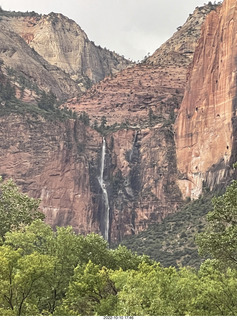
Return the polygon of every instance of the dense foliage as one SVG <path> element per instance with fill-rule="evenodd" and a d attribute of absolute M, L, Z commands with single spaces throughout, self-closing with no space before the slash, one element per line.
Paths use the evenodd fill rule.
<path fill-rule="evenodd" d="M 237 247 L 235 237 L 236 232 L 237 198 L 237 181 L 229 187 L 224 195 L 213 200 L 213 211 L 208 213 L 208 223 L 206 229 L 197 237 L 201 253 L 206 254 L 215 259 L 203 262 L 198 270 L 187 267 L 162 267 L 160 263 L 151 260 L 146 256 L 138 256 L 122 245 L 113 250 L 108 248 L 108 244 L 100 235 L 90 234 L 86 236 L 75 234 L 71 227 L 60 227 L 54 231 L 42 221 L 38 219 L 31 221 L 27 219 L 19 223 L 21 215 L 26 211 L 28 216 L 34 219 L 34 212 L 38 212 L 36 207 L 37 201 L 19 193 L 12 181 L 5 183 L 6 189 L 1 186 L 0 205 L 0 218 L 8 217 L 12 219 L 2 236 L 3 241 L 0 247 L 0 315 L 83 315 L 87 316 L 98 315 L 142 316 L 151 315 L 175 315 L 179 316 L 190 315 L 233 315 L 237 314 L 237 270 L 235 260 Z"/>
<path fill-rule="evenodd" d="M 71 227 L 61 227 L 55 232 L 41 220 L 35 220 L 32 224 L 15 231 L 7 232 L 5 236 L 5 241 L 0 250 L 0 255 L 2 270 L 0 301 L 1 308 L 13 315 L 55 314 L 55 312 L 61 314 L 94 314 L 102 300 L 108 297 L 111 301 L 110 292 L 114 295 L 116 291 L 115 285 L 109 277 L 109 270 L 126 270 L 130 269 L 136 270 L 142 262 L 151 265 L 152 263 L 148 257 L 135 255 L 123 246 L 115 250 L 109 250 L 106 242 L 100 235 L 92 234 L 85 237 L 74 233 Z M 81 292 L 81 296 L 77 294 Z M 78 304 L 76 308 L 74 304 Z"/>
<path fill-rule="evenodd" d="M 207 220 L 208 218 L 208 225 L 204 233 L 197 237 L 197 241 L 199 245 L 199 254 L 209 256 L 219 261 L 223 267 L 229 266 L 233 268 L 237 268 L 237 181 L 235 180 L 227 189 L 225 193 L 222 196 L 213 198 L 213 205 L 214 207 L 212 212 L 208 213 Z"/>
<path fill-rule="evenodd" d="M 34 199 L 27 196 L 21 193 L 18 188 L 12 180 L 8 180 L 5 184 L 0 176 L 0 236 L 4 241 L 5 233 L 11 229 L 15 229 L 19 228 L 22 224 L 24 225 L 29 224 L 36 219 L 43 219 L 44 215 L 38 210 L 39 200 Z"/>

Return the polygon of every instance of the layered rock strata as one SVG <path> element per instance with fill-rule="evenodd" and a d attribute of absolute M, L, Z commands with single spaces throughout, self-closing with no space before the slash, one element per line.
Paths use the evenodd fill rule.
<path fill-rule="evenodd" d="M 166 68 L 156 67 L 144 64 L 128 68 L 112 78 L 107 78 L 94 86 L 84 95 L 80 98 L 75 98 L 68 101 L 63 105 L 79 113 L 84 112 L 89 114 L 92 124 L 95 120 L 99 126 L 103 116 L 106 116 L 107 124 L 112 125 L 117 123 L 118 126 L 123 123 L 129 122 L 134 128 L 148 125 L 150 109 L 158 117 L 168 120 L 172 112 L 179 104 L 182 98 L 186 77 L 186 68 L 171 66 Z"/>
<path fill-rule="evenodd" d="M 192 53 L 185 53 L 186 64 L 179 63 L 183 48 L 194 48 L 200 31 L 200 12 L 205 16 L 208 11 L 203 10 L 195 12 L 196 20 L 190 18 L 189 29 L 181 29 L 175 35 L 172 46 L 168 43 L 161 50 L 167 57 L 167 63 L 154 57 L 145 63 L 125 69 L 113 77 L 109 77 L 94 86 L 82 97 L 71 99 L 64 105 L 80 114 L 84 111 L 89 115 L 91 126 L 85 125 L 80 120 L 52 121 L 30 115 L 9 115 L 1 118 L 0 133 L 0 173 L 4 178 L 13 177 L 22 188 L 32 196 L 41 198 L 41 208 L 46 216 L 46 221 L 54 227 L 58 225 L 72 225 L 76 231 L 83 233 L 94 231 L 104 235 L 108 233 L 104 225 L 106 211 L 109 206 L 109 226 L 108 237 L 109 241 L 119 241 L 125 236 L 145 229 L 150 223 L 158 221 L 175 210 L 182 202 L 182 196 L 177 184 L 178 176 L 175 153 L 174 129 L 173 125 L 182 100 L 186 82 L 187 66 Z M 39 25 L 45 30 L 59 28 L 61 16 L 53 14 L 47 17 L 14 17 L 14 34 L 17 40 L 30 51 L 33 56 L 43 60 L 41 55 L 32 50 L 26 42 L 32 45 L 36 38 L 49 40 L 48 35 L 40 34 Z M 1 53 L 5 59 L 3 69 L 10 60 L 19 55 L 14 52 L 11 56 L 8 50 Z M 190 37 L 184 37 L 184 47 L 177 44 L 184 30 Z M 75 83 L 80 80 L 73 80 L 73 68 L 63 73 Z M 58 54 L 58 63 L 65 67 L 63 55 Z M 68 21 L 64 26 L 64 35 L 72 32 L 66 28 Z M 29 30 L 36 30 L 34 36 L 26 35 Z M 70 48 L 68 57 L 73 57 L 74 48 Z M 50 66 L 43 52 L 45 66 Z M 105 152 L 102 157 L 102 144 L 105 143 Z M 103 177 L 101 171 L 101 162 L 103 158 Z M 174 48 L 180 55 L 174 55 Z M 62 41 L 57 43 L 61 49 Z M 72 25 L 72 30 L 79 32 Z M 73 66 L 74 59 L 69 59 Z M 191 36 L 193 28 L 195 36 Z M 39 41 L 38 52 L 41 46 Z M 108 200 L 104 197 L 106 192 Z"/>
<path fill-rule="evenodd" d="M 72 225 L 76 231 L 83 233 L 93 232 L 100 232 L 99 220 L 94 216 L 97 211 L 96 204 L 92 200 L 92 194 L 90 184 L 90 178 L 89 165 L 90 159 L 96 158 L 98 152 L 100 147 L 100 137 L 98 133 L 84 126 L 80 121 L 70 120 L 63 122 L 56 121 L 51 123 L 40 117 L 12 115 L 0 119 L 0 162 L 1 164 L 0 173 L 3 178 L 10 177 L 14 177 L 14 179 L 21 188 L 23 192 L 28 192 L 30 196 L 42 199 L 40 207 L 46 216 L 46 222 L 53 226 Z"/>
<path fill-rule="evenodd" d="M 207 5 L 196 9 L 189 17 L 183 26 L 179 28 L 177 32 L 150 57 L 143 63 L 126 69 L 119 73 L 113 77 L 108 77 L 90 89 L 81 97 L 72 99 L 67 102 L 66 106 L 78 112 L 84 111 L 88 113 L 93 121 L 100 123 L 101 117 L 105 115 L 109 124 L 120 123 L 124 122 L 128 119 L 130 123 L 142 125 L 148 117 L 148 113 L 151 108 L 154 113 L 158 110 L 163 109 L 162 113 L 168 119 L 174 108 L 174 103 L 170 102 L 174 100 L 178 106 L 183 96 L 183 91 L 186 83 L 187 71 L 192 60 L 195 48 L 200 35 L 202 25 L 206 17 L 212 10 L 216 9 L 217 5 Z"/>
<path fill-rule="evenodd" d="M 200 23 L 204 22 L 204 18 L 212 9 L 208 6 L 200 9 L 196 9 L 193 17 L 189 18 L 184 27 L 179 29 L 172 39 L 165 44 L 160 50 L 160 54 L 164 58 L 156 60 L 157 52 L 144 63 L 126 69 L 115 76 L 107 78 L 91 88 L 83 97 L 71 99 L 64 105 L 78 113 L 85 112 L 89 115 L 92 124 L 96 129 L 100 129 L 104 120 L 103 128 L 106 138 L 108 148 L 107 169 L 107 182 L 111 204 L 111 240 L 120 240 L 126 235 L 144 230 L 151 223 L 159 220 L 176 209 L 181 204 L 181 194 L 176 182 L 178 178 L 176 167 L 175 147 L 173 126 L 183 95 L 186 82 L 188 67 L 201 30 Z M 189 48 L 189 52 L 183 52 L 184 48 Z M 178 45 L 181 38 L 183 39 L 182 45 Z M 180 63 L 183 58 L 185 63 Z"/>

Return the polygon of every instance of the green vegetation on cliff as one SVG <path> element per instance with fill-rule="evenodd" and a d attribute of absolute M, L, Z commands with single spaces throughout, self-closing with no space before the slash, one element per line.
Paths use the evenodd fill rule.
<path fill-rule="evenodd" d="M 2 82 L 0 78 L 0 117 L 6 116 L 12 114 L 16 114 L 25 115 L 29 114 L 35 118 L 42 117 L 47 120 L 52 121 L 63 121 L 67 119 L 77 119 L 78 115 L 74 112 L 65 108 L 62 109 L 58 108 L 59 102 L 56 98 L 51 92 L 47 93 L 45 91 L 41 91 L 37 102 L 26 103 L 21 100 L 16 98 L 15 93 L 15 89 L 11 82 L 7 80 Z M 79 118 L 82 122 L 84 120 Z"/>
<path fill-rule="evenodd" d="M 57 120 L 62 121 L 66 119 L 71 118 L 75 119 L 78 117 L 76 113 L 66 108 L 58 108 L 61 103 L 51 91 L 47 92 L 40 90 L 36 84 L 25 77 L 21 72 L 17 72 L 12 68 L 4 67 L 3 61 L 0 60 L 0 116 L 5 116 L 13 113 L 22 115 L 29 114 L 36 118 L 38 117 L 42 117 L 48 120 L 53 121 Z M 24 97 L 26 89 L 31 92 L 33 101 L 29 102 L 25 102 L 22 100 Z M 16 89 L 20 90 L 20 98 L 18 99 L 16 95 Z M 1 70 L 6 69 L 6 74 Z M 84 121 L 80 117 L 79 120 Z M 16 83 L 18 84 L 16 88 Z"/>
<path fill-rule="evenodd" d="M 135 235 L 126 238 L 120 243 L 138 254 L 146 254 L 151 258 L 159 262 L 165 267 L 181 265 L 184 266 L 189 266 L 198 268 L 201 264 L 202 260 L 198 254 L 198 249 L 194 239 L 198 233 L 202 232 L 205 226 L 205 216 L 212 208 L 211 200 L 212 196 L 211 194 L 205 194 L 205 195 L 194 201 L 188 203 L 181 209 L 174 214 L 168 216 L 160 223 L 150 225 L 147 230 Z"/>

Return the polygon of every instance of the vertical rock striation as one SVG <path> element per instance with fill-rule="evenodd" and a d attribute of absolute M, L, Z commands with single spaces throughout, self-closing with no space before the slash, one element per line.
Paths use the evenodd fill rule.
<path fill-rule="evenodd" d="M 194 10 L 193 14 L 190 14 L 184 25 L 177 28 L 177 30 L 171 38 L 169 39 L 149 57 L 146 59 L 146 63 L 163 67 L 166 67 L 170 65 L 174 65 L 177 67 L 185 67 L 187 68 L 192 61 L 198 40 L 199 40 L 202 26 L 207 16 L 211 11 L 216 9 L 219 6 L 214 4 L 208 3 L 210 4 L 198 7 Z"/>
<path fill-rule="evenodd" d="M 222 6 L 211 12 L 204 23 L 200 40 L 197 48 L 195 52 L 193 63 L 190 69 L 190 74 L 179 115 L 175 127 L 176 131 L 177 159 L 178 167 L 180 175 L 179 184 L 183 197 L 197 198 L 201 194 L 203 184 L 211 188 L 218 184 L 231 173 L 230 167 L 231 157 L 235 146 L 233 142 L 233 136 L 234 130 L 233 123 L 236 113 L 236 83 L 237 61 L 237 4 L 235 0 L 225 0 Z"/>
<path fill-rule="evenodd" d="M 76 231 L 83 233 L 96 232 L 103 234 L 106 239 L 119 242 L 124 236 L 146 229 L 149 224 L 159 221 L 165 216 L 173 212 L 183 201 L 177 182 L 183 191 L 193 176 L 187 177 L 185 162 L 192 161 L 194 152 L 187 153 L 189 140 L 193 131 L 197 140 L 201 131 L 205 129 L 206 121 L 194 123 L 203 112 L 199 107 L 192 109 L 192 98 L 188 107 L 183 104 L 176 127 L 179 167 L 180 173 L 177 172 L 176 153 L 174 137 L 174 123 L 183 98 L 187 72 L 200 32 L 200 26 L 207 14 L 213 7 L 205 6 L 198 9 L 164 46 L 143 63 L 126 69 L 105 79 L 92 87 L 85 95 L 68 100 L 66 106 L 78 113 L 87 112 L 91 120 L 89 125 L 84 125 L 81 121 L 73 119 L 63 121 L 46 119 L 32 114 L 9 114 L 6 109 L 0 110 L 5 114 L 0 119 L 0 176 L 13 177 L 23 190 L 32 196 L 42 198 L 41 207 L 46 216 L 46 221 L 54 227 L 58 225 L 72 225 Z M 4 29 L 7 33 L 2 38 L 7 50 L 0 51 L 0 57 L 4 58 L 3 70 L 7 71 L 7 65 L 14 67 L 14 63 L 20 68 L 20 52 L 26 51 L 28 55 L 23 55 L 23 60 L 29 56 L 40 64 L 35 73 L 33 61 L 29 67 L 24 61 L 23 73 L 33 77 L 37 75 L 35 82 L 40 83 L 41 79 L 37 72 L 46 69 L 52 71 L 57 75 L 58 70 L 74 84 L 80 84 L 80 77 L 86 74 L 92 81 L 97 81 L 101 69 L 99 61 L 90 53 L 85 55 L 77 48 L 95 46 L 87 42 L 83 31 L 76 24 L 56 13 L 48 16 L 29 16 L 3 17 L 2 24 L 7 18 L 12 31 Z M 200 80 L 198 89 L 204 97 L 202 101 L 210 100 L 208 88 L 209 81 L 205 72 L 209 65 L 212 49 L 205 49 L 201 41 L 208 42 L 215 37 L 214 23 L 210 30 L 203 29 L 202 38 L 195 56 L 194 68 L 190 70 L 192 80 L 197 71 L 195 86 Z M 207 19 L 216 23 L 221 19 L 218 9 Z M 223 93 L 224 100 L 219 99 L 217 104 L 235 97 L 234 88 L 229 94 Z M 192 82 L 189 82 L 184 101 L 189 101 L 187 97 L 194 91 Z M 226 115 L 218 113 L 231 127 L 231 117 L 227 111 Z M 42 80 L 44 88 L 50 82 L 51 72 Z M 58 84 L 57 90 L 58 97 L 62 98 L 63 90 Z M 7 40 L 10 34 L 14 34 L 15 44 Z M 231 144 L 227 138 L 228 145 L 227 154 L 231 155 Z M 87 69 L 80 71 L 76 68 L 81 64 Z M 198 60 L 205 61 L 205 67 L 199 66 Z M 210 71 L 215 73 L 215 58 Z M 212 83 L 214 87 L 218 85 L 215 77 Z M 94 68 L 90 60 L 94 61 L 98 68 Z M 227 68 L 231 62 L 223 61 Z M 108 69 L 113 71 L 113 62 Z M 197 104 L 200 98 L 196 95 Z"/>
<path fill-rule="evenodd" d="M 97 132 L 85 126 L 78 120 L 67 120 L 63 122 L 57 121 L 48 121 L 42 118 L 29 115 L 20 116 L 22 115 L 11 114 L 0 118 L 0 175 L 4 178 L 13 177 L 16 182 L 21 188 L 23 192 L 27 192 L 30 196 L 41 199 L 41 209 L 46 216 L 46 222 L 54 227 L 61 226 L 72 225 L 76 231 L 85 234 L 91 232 L 100 232 L 100 228 L 98 215 L 100 194 L 99 193 L 99 184 L 95 177 L 99 174 L 97 162 L 98 160 L 98 152 L 101 146 L 101 137 Z"/>

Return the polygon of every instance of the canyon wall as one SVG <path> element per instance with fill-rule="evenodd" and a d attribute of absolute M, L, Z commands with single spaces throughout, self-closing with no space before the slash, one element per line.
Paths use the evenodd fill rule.
<path fill-rule="evenodd" d="M 89 116 L 93 127 L 104 135 L 107 143 L 107 162 L 104 179 L 107 188 L 110 201 L 110 227 L 112 241 L 121 240 L 124 236 L 144 230 L 151 223 L 159 221 L 165 216 L 175 211 L 182 204 L 182 196 L 177 184 L 178 176 L 175 152 L 174 132 L 173 125 L 183 97 L 188 68 L 201 31 L 201 25 L 210 11 L 216 8 L 216 6 L 206 6 L 196 9 L 183 26 L 176 32 L 172 38 L 143 63 L 126 69 L 112 77 L 108 77 L 88 90 L 83 96 L 69 100 L 64 106 L 73 110 L 79 114 L 85 111 Z M 182 45 L 179 44 L 182 38 Z"/>
<path fill-rule="evenodd" d="M 65 92 L 66 97 L 75 91 L 74 98 L 69 99 L 58 109 L 42 111 L 28 99 L 28 112 L 22 111 L 20 101 L 15 100 L 11 102 L 11 108 L 15 107 L 14 113 L 9 113 L 7 101 L 1 101 L 0 117 L 0 174 L 5 178 L 13 177 L 23 191 L 41 199 L 41 208 L 46 217 L 46 222 L 55 227 L 59 225 L 71 225 L 79 233 L 98 232 L 111 242 L 119 241 L 126 236 L 146 229 L 149 224 L 159 221 L 176 210 L 183 202 L 185 188 L 190 179 L 186 172 L 187 167 L 182 168 L 182 158 L 184 163 L 193 161 L 193 153 L 183 151 L 191 125 L 185 121 L 192 118 L 183 116 L 191 107 L 185 108 L 184 101 L 176 125 L 176 138 L 178 149 L 178 172 L 177 167 L 174 123 L 185 92 L 185 101 L 190 90 L 191 84 L 185 89 L 188 73 L 191 80 L 198 67 L 189 68 L 201 30 L 201 25 L 210 11 L 215 10 L 208 19 L 219 19 L 220 12 L 215 5 L 208 5 L 196 9 L 183 26 L 159 49 L 143 63 L 129 67 L 113 75 L 113 62 L 109 69 L 112 74 L 93 86 L 83 96 L 80 77 L 84 74 L 92 81 L 97 81 L 104 73 L 94 69 L 89 62 L 95 56 L 87 54 L 89 70 L 81 72 L 77 69 L 80 64 L 87 66 L 87 62 L 77 60 L 76 52 L 83 42 L 87 48 L 94 45 L 89 44 L 83 31 L 73 22 L 57 13 L 48 16 L 32 15 L 4 16 L 0 22 L 4 26 L 9 22 L 9 27 L 1 30 L 5 48 L 0 53 L 2 60 L 1 70 L 6 78 L 11 79 L 11 84 L 23 92 L 23 98 L 18 94 L 18 98 L 26 101 L 26 90 L 19 87 L 18 79 L 12 76 L 16 71 L 21 72 L 42 88 L 51 89 L 61 99 L 64 91 L 60 85 L 66 87 Z M 205 31 L 211 38 L 212 33 L 204 27 L 198 50 L 194 53 L 196 62 Z M 69 109 L 70 119 L 59 119 L 65 107 Z M 55 44 L 55 55 L 51 51 L 51 46 L 56 38 L 61 38 Z M 53 71 L 57 85 L 50 84 Z M 14 35 L 15 42 L 6 40 Z M 69 38 L 77 41 L 71 46 Z M 37 62 L 39 76 L 34 70 Z M 88 75 L 93 68 L 93 76 Z M 45 44 L 49 47 L 48 51 L 44 48 Z M 29 66 L 25 61 L 29 57 Z M 68 44 L 64 49 L 63 43 Z M 32 88 L 32 95 L 36 92 Z"/>
<path fill-rule="evenodd" d="M 78 231 L 82 233 L 86 233 L 94 231 L 99 232 L 99 221 L 93 215 L 97 211 L 91 197 L 89 166 L 90 159 L 95 158 L 100 147 L 100 138 L 96 132 L 84 126 L 81 122 L 70 119 L 64 122 L 56 121 L 49 121 L 39 116 L 37 117 L 29 115 L 22 116 L 14 114 L 0 118 L 0 164 L 1 162 L 0 175 L 4 178 L 9 177 L 13 177 L 23 192 L 27 192 L 30 196 L 41 199 L 41 209 L 46 215 L 46 222 L 53 226 L 72 225 Z"/>
<path fill-rule="evenodd" d="M 132 63 L 116 53 L 95 45 L 92 41 L 89 40 L 86 34 L 77 23 L 61 14 L 51 13 L 48 15 L 40 15 L 33 13 L 28 15 L 24 14 L 2 16 L 2 24 L 7 25 L 9 29 L 23 38 L 27 44 L 51 65 L 59 68 L 65 72 L 79 86 L 80 90 L 85 91 L 93 84 L 101 80 L 106 76 L 117 73 Z"/>
<path fill-rule="evenodd" d="M 53 226 L 72 225 L 76 231 L 85 234 L 93 231 L 104 235 L 105 207 L 105 201 L 99 180 L 102 157 L 102 136 L 96 131 L 85 125 L 79 120 L 68 119 L 63 122 L 57 120 L 49 121 L 39 116 L 11 114 L 0 118 L 0 175 L 5 179 L 12 176 L 23 192 L 27 192 L 30 196 L 41 199 L 40 209 L 46 214 L 46 222 Z M 144 129 L 137 131 L 130 129 L 123 129 L 107 134 L 105 139 L 106 147 L 104 162 L 103 182 L 107 190 L 110 209 L 109 216 L 109 240 L 114 241 L 121 240 L 124 236 L 145 229 L 149 223 L 160 219 L 180 203 L 180 194 L 174 182 L 175 168 L 170 160 L 174 159 L 174 153 L 172 137 L 165 128 L 160 125 L 150 130 Z M 175 197 L 168 197 L 171 191 Z"/>
<path fill-rule="evenodd" d="M 78 86 L 67 74 L 57 67 L 50 64 L 36 52 L 30 48 L 24 40 L 16 33 L 10 30 L 3 18 L 0 22 L 0 40 L 1 44 L 0 49 L 0 57 L 2 64 L 2 70 L 9 79 L 15 86 L 24 90 L 29 90 L 30 92 L 28 101 L 34 101 L 40 90 L 45 90 L 47 93 L 50 89 L 59 99 L 80 93 Z"/>
<path fill-rule="evenodd" d="M 193 62 L 190 68 L 190 73 L 179 115 L 175 126 L 176 134 L 177 156 L 177 161 L 179 173 L 179 186 L 182 191 L 183 197 L 197 198 L 202 192 L 203 185 L 212 189 L 226 179 L 232 174 L 231 165 L 234 159 L 235 145 L 233 138 L 235 130 L 233 126 L 236 113 L 236 73 L 237 67 L 236 62 L 237 52 L 236 48 L 237 42 L 237 24 L 236 19 L 237 11 L 237 4 L 235 0 L 226 0 L 221 7 L 209 14 L 203 26 L 201 35 L 197 49 L 196 49 Z"/>
<path fill-rule="evenodd" d="M 192 15 L 191 13 L 183 26 L 179 26 L 173 36 L 169 39 L 160 47 L 149 57 L 144 62 L 154 65 L 158 65 L 162 67 L 166 67 L 169 65 L 173 65 L 183 67 L 188 67 L 192 61 L 196 46 L 199 40 L 202 26 L 207 16 L 211 11 L 216 9 L 218 5 L 213 4 L 210 4 L 199 7 L 196 7 Z"/>

